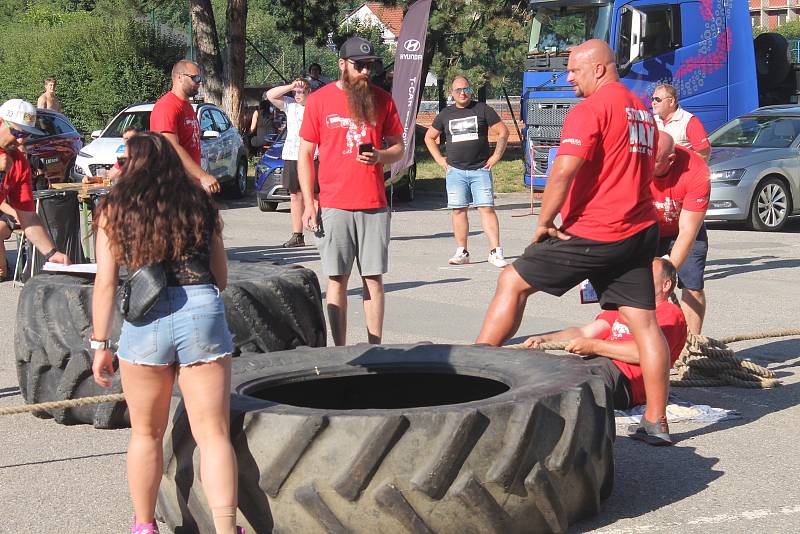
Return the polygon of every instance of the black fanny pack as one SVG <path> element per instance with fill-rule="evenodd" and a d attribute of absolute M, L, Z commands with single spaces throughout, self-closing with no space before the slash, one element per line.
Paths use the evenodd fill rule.
<path fill-rule="evenodd" d="M 166 275 L 162 264 L 158 263 L 140 267 L 124 282 L 119 290 L 119 308 L 124 319 L 130 322 L 140 322 L 153 307 L 158 300 L 162 291 L 166 286 Z"/>

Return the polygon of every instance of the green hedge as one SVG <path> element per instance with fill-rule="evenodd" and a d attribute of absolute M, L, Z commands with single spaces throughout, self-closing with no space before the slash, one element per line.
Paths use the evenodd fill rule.
<path fill-rule="evenodd" d="M 51 75 L 58 79 L 57 93 L 62 103 L 63 111 L 83 134 L 103 127 L 122 108 L 130 104 L 154 100 L 169 88 L 169 71 L 176 60 L 184 55 L 185 44 L 156 31 L 145 22 L 133 20 L 114 20 L 84 12 L 77 12 L 47 18 L 37 17 L 20 18 L 3 28 L 3 37 L 0 41 L 0 102 L 10 98 L 24 98 L 34 103 L 43 90 L 43 80 Z"/>

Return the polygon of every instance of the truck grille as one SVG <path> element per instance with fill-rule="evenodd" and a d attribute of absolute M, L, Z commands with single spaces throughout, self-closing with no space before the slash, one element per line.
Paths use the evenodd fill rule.
<path fill-rule="evenodd" d="M 553 101 L 528 99 L 526 120 L 528 145 L 531 149 L 532 175 L 545 175 L 547 168 L 549 149 L 559 145 L 563 123 L 567 113 L 578 101 Z"/>
<path fill-rule="evenodd" d="M 546 101 L 540 100 L 528 99 L 527 124 L 541 126 L 547 125 L 556 126 L 560 128 L 568 111 L 577 103 L 577 101 L 569 102 Z"/>

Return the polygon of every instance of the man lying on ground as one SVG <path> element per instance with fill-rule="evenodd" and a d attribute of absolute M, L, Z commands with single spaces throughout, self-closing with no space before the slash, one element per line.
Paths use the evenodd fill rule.
<path fill-rule="evenodd" d="M 628 328 L 621 319 L 618 310 L 604 310 L 593 321 L 581 327 L 572 327 L 550 334 L 531 336 L 525 342 L 525 347 L 538 348 L 541 343 L 561 341 L 567 341 L 566 350 L 578 355 L 592 357 L 585 360 L 599 366 L 606 385 L 612 391 L 615 409 L 625 410 L 646 403 L 644 383 L 639 360 L 639 351 Z M 657 321 L 667 341 L 670 351 L 670 366 L 676 361 L 686 342 L 687 328 L 684 316 L 679 306 L 669 301 L 676 284 L 677 275 L 674 266 L 667 260 L 657 257 L 653 262 L 653 272 Z M 656 435 L 640 432 L 638 428 L 630 437 L 655 445 L 667 445 L 671 443 L 668 434 Z"/>

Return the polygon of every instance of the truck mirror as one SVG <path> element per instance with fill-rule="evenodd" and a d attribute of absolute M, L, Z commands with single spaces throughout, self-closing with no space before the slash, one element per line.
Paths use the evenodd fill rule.
<path fill-rule="evenodd" d="M 621 7 L 620 14 L 620 21 L 617 45 L 617 62 L 621 76 L 628 72 L 632 64 L 643 57 L 644 53 L 644 47 L 643 43 L 645 36 L 645 32 L 647 17 L 645 13 L 629 5 Z"/>

